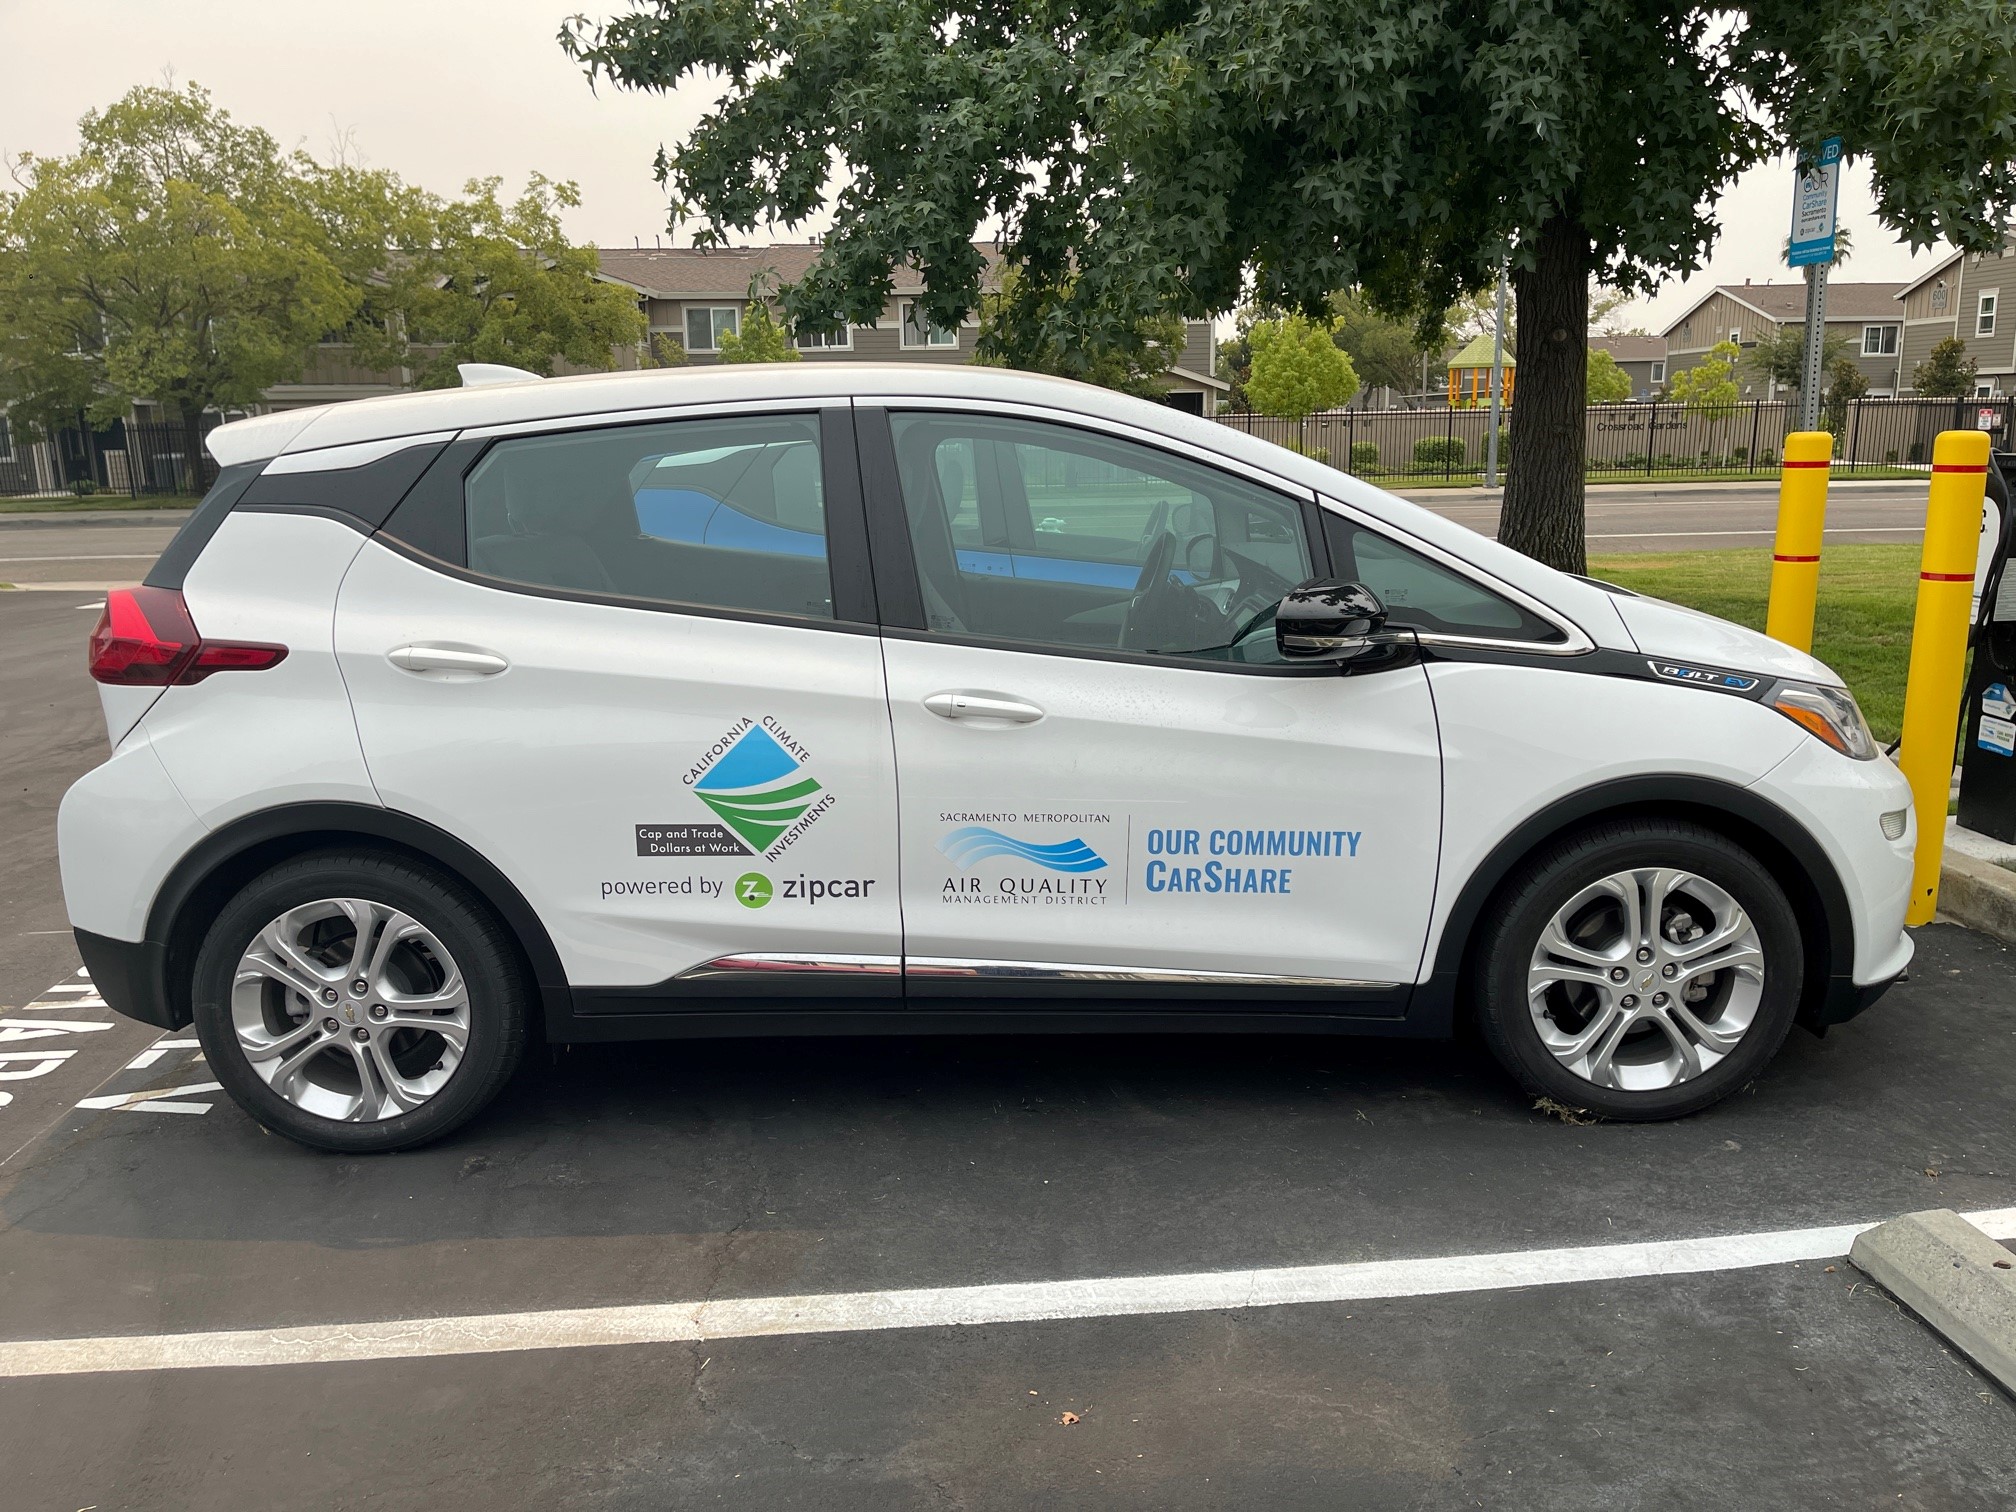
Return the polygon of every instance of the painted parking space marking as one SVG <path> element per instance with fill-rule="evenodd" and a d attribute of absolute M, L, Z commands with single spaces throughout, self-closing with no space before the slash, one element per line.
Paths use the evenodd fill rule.
<path fill-rule="evenodd" d="M 1701 1238 L 1346 1264 L 907 1290 L 764 1297 L 174 1334 L 20 1340 L 0 1343 L 0 1378 L 355 1362 L 514 1352 L 1171 1314 L 1455 1294 L 1748 1269 L 1841 1257 L 1872 1222 Z M 2016 1207 L 1961 1215 L 1995 1239 L 2016 1238 Z"/>
<path fill-rule="evenodd" d="M 199 1041 L 192 1039 L 181 1040 L 161 1039 L 143 1051 L 126 1065 L 127 1070 L 145 1069 L 155 1064 L 171 1051 L 190 1049 L 198 1050 L 197 1060 L 202 1058 Z"/>
<path fill-rule="evenodd" d="M 189 1095 L 220 1091 L 221 1084 L 213 1082 L 195 1084 L 121 1094 L 88 1097 L 75 1104 L 79 1109 L 157 1112 L 200 1115 L 209 1112 L 215 1104 L 177 1100 Z"/>

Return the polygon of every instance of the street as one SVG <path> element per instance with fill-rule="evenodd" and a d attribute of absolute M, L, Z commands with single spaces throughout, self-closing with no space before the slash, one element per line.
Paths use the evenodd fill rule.
<path fill-rule="evenodd" d="M 1759 1083 L 1709 1113 L 1670 1124 L 1577 1126 L 1533 1110 L 1476 1046 L 1295 1039 L 909 1038 L 587 1047 L 533 1056 L 500 1103 L 462 1133 L 420 1152 L 361 1160 L 313 1154 L 263 1132 L 217 1093 L 193 1045 L 96 1008 L 63 928 L 52 827 L 61 790 L 100 754 L 102 730 L 80 656 L 91 596 L 54 590 L 0 598 L 2 824 L 0 1002 L 39 1035 L 8 1050 L 55 1057 L 0 1109 L 0 1339 L 25 1341 L 308 1328 L 306 1364 L 10 1378 L 0 1382 L 9 1508 L 613 1506 L 1049 1507 L 1076 1500 L 1160 1507 L 2003 1507 L 2016 1467 L 2016 1405 L 1836 1255 L 1675 1275 L 1655 1264 L 1567 1285 L 1440 1281 L 1466 1257 L 1726 1235 L 1766 1236 L 1938 1207 L 2006 1210 L 2016 1165 L 2016 974 L 2005 948 L 1948 924 L 1923 928 L 1910 982 L 1824 1041 L 1799 1031 Z M 765 1324 L 771 1335 L 596 1345 L 545 1310 L 989 1285 L 1039 1287 L 1041 1321 L 900 1325 L 834 1333 Z M 1398 1288 L 1368 1299 L 1261 1306 L 1262 1279 L 1238 1303 L 1128 1317 L 1111 1296 L 1118 1279 L 1389 1260 L 1420 1261 Z M 347 1326 L 409 1319 L 413 1358 L 344 1360 Z M 475 1314 L 486 1329 L 550 1344 L 481 1356 L 445 1340 Z"/>

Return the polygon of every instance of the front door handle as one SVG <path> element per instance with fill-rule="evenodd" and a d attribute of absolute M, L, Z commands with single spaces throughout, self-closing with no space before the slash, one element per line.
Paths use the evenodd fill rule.
<path fill-rule="evenodd" d="M 445 674 L 472 677 L 492 676 L 507 670 L 510 664 L 506 658 L 495 653 L 471 648 L 441 645 L 411 644 L 394 648 L 386 653 L 388 661 L 403 670 L 420 674 Z"/>
<path fill-rule="evenodd" d="M 1004 695 L 972 691 L 946 691 L 928 695 L 923 701 L 925 709 L 942 718 L 958 721 L 990 721 L 1012 724 L 1029 724 L 1044 718 L 1044 710 L 1039 706 Z"/>

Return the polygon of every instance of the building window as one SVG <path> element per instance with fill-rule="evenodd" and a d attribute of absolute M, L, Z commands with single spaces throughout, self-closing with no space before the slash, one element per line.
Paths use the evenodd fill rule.
<path fill-rule="evenodd" d="M 1975 335 L 1980 338 L 1994 335 L 1996 322 L 1997 292 L 1987 292 L 1979 295 Z"/>
<path fill-rule="evenodd" d="M 1742 340 L 1741 328 L 1732 328 L 1729 332 L 1728 339 L 1730 343 L 1740 345 Z"/>
<path fill-rule="evenodd" d="M 1662 384 L 1665 379 L 1665 361 L 1654 361 L 1650 367 L 1649 381 L 1653 384 Z"/>
<path fill-rule="evenodd" d="M 852 348 L 851 327 L 843 327 L 837 330 L 821 333 L 808 333 L 795 336 L 795 344 L 800 351 L 848 350 Z"/>
<path fill-rule="evenodd" d="M 1994 382 L 1991 378 L 1987 380 L 1977 380 L 1974 395 L 1978 398 L 1984 398 L 1993 397 L 1995 392 Z"/>
<path fill-rule="evenodd" d="M 1899 327 L 1892 325 L 1867 325 L 1863 328 L 1862 355 L 1892 355 L 1896 354 Z"/>
<path fill-rule="evenodd" d="M 902 348 L 956 348 L 959 343 L 958 329 L 939 326 L 931 323 L 920 301 L 903 302 L 901 344 Z"/>
<path fill-rule="evenodd" d="M 689 352 L 713 352 L 719 350 L 719 339 L 722 334 L 732 331 L 739 332 L 739 306 L 703 307 L 687 307 L 685 314 L 687 339 L 685 344 Z"/>

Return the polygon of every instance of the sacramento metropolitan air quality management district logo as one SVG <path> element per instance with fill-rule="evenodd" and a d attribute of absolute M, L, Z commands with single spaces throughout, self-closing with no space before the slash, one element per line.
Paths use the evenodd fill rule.
<path fill-rule="evenodd" d="M 758 721 L 742 718 L 711 745 L 685 772 L 682 781 L 721 823 L 637 826 L 638 855 L 742 857 L 753 853 L 774 861 L 835 804 L 835 797 L 805 770 L 810 754 L 772 715 Z"/>

